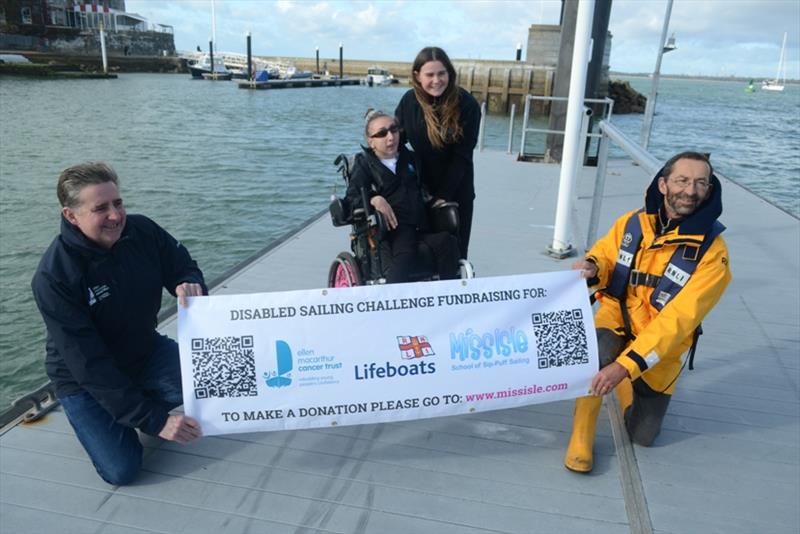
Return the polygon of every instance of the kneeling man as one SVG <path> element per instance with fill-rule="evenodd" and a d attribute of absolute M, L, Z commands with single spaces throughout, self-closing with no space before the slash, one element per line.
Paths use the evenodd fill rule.
<path fill-rule="evenodd" d="M 717 220 L 722 211 L 721 186 L 706 156 L 695 152 L 685 152 L 672 157 L 656 176 L 647 190 L 645 208 L 628 213 L 619 218 L 610 231 L 589 250 L 585 258 L 574 263 L 591 286 L 599 288 L 600 305 L 595 317 L 601 370 L 591 380 L 592 395 L 577 399 L 572 433 L 565 459 L 565 466 L 572 471 L 590 472 L 594 463 L 592 452 L 596 422 L 603 396 L 616 388 L 630 438 L 639 445 L 650 446 L 659 433 L 682 366 L 681 355 L 694 344 L 700 322 L 717 303 L 731 279 L 727 247 L 720 233 L 725 229 Z"/>
<path fill-rule="evenodd" d="M 57 195 L 62 208 L 60 235 L 55 238 L 41 260 L 32 281 L 33 294 L 47 328 L 46 369 L 70 423 L 101 477 L 112 485 L 130 484 L 140 471 L 143 449 L 136 431 L 187 444 L 201 435 L 199 423 L 183 414 L 169 415 L 169 411 L 183 403 L 178 343 L 156 332 L 163 287 L 179 299 L 180 305 L 186 306 L 186 297 L 207 293 L 202 273 L 183 246 L 152 220 L 140 215 L 126 215 L 115 171 L 105 163 L 86 163 L 65 169 L 58 178 Z"/>

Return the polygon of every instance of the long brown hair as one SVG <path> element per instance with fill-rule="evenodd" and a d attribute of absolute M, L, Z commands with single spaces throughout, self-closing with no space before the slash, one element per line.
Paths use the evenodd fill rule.
<path fill-rule="evenodd" d="M 414 61 L 412 69 L 412 83 L 416 98 L 423 111 L 428 137 L 434 148 L 441 148 L 447 143 L 459 141 L 463 135 L 463 128 L 460 122 L 459 91 L 456 82 L 456 73 L 452 63 L 443 49 L 436 47 L 425 47 L 419 52 Z M 416 76 L 419 72 L 423 65 L 432 61 L 440 61 L 448 73 L 448 84 L 442 95 L 434 100 L 422 87 Z"/>

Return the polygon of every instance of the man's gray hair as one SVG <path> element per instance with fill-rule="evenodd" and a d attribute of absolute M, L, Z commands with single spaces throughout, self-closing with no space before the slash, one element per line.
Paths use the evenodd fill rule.
<path fill-rule="evenodd" d="M 665 180 L 671 175 L 675 164 L 678 161 L 682 159 L 688 159 L 697 161 L 701 161 L 707 164 L 709 172 L 709 180 L 713 172 L 713 167 L 710 162 L 709 154 L 702 153 L 694 151 L 685 151 L 671 157 L 664 165 L 662 175 Z"/>
<path fill-rule="evenodd" d="M 87 162 L 72 166 L 62 171 L 59 177 L 57 187 L 57 193 L 58 199 L 62 207 L 67 207 L 71 209 L 76 209 L 79 205 L 79 195 L 83 188 L 87 186 L 111 182 L 118 186 L 118 178 L 116 172 L 107 164 L 103 162 Z"/>

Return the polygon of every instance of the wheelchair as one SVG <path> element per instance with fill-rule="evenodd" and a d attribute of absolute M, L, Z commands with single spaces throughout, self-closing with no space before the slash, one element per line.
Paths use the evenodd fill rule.
<path fill-rule="evenodd" d="M 333 288 L 380 284 L 386 283 L 381 253 L 381 242 L 389 229 L 381 213 L 374 209 L 368 201 L 366 190 L 362 190 L 362 207 L 351 209 L 346 200 L 332 196 L 329 209 L 333 225 L 337 227 L 351 225 L 350 240 L 350 251 L 340 252 L 330 266 L 328 274 L 327 286 Z M 455 240 L 458 232 L 458 203 L 448 202 L 440 206 L 429 209 L 429 219 L 433 232 L 448 231 Z M 409 281 L 427 281 L 440 279 L 435 268 L 436 264 L 433 252 L 427 244 L 421 241 L 417 245 L 418 268 L 411 273 Z M 352 162 L 345 154 L 340 154 L 334 162 L 345 183 L 345 188 L 349 185 Z M 474 269 L 470 262 L 460 258 L 459 263 L 459 278 L 469 279 L 474 277 Z"/>

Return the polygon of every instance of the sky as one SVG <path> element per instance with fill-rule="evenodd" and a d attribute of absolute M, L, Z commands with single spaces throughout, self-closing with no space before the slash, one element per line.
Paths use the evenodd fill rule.
<path fill-rule="evenodd" d="M 411 61 L 421 47 L 432 45 L 443 47 L 453 59 L 514 59 L 517 46 L 521 42 L 524 56 L 530 24 L 558 24 L 561 0 L 394 0 L 372 1 L 350 0 L 215 0 L 216 50 L 245 53 L 245 34 L 251 31 L 254 55 L 312 57 L 319 46 L 321 59 L 338 58 L 338 46 L 342 43 L 345 57 L 354 59 Z M 787 32 L 787 78 L 800 79 L 800 0 L 674 0 L 668 33 L 675 34 L 677 49 L 663 56 L 661 74 L 676 74 L 770 78 L 776 75 L 783 34 Z M 648 73 L 654 70 L 667 0 L 613 0 L 609 29 L 613 36 L 610 63 L 613 72 Z M 126 0 L 126 10 L 147 17 L 151 22 L 170 25 L 174 28 L 176 49 L 190 52 L 200 45 L 205 51 L 212 34 L 212 0 Z"/>

